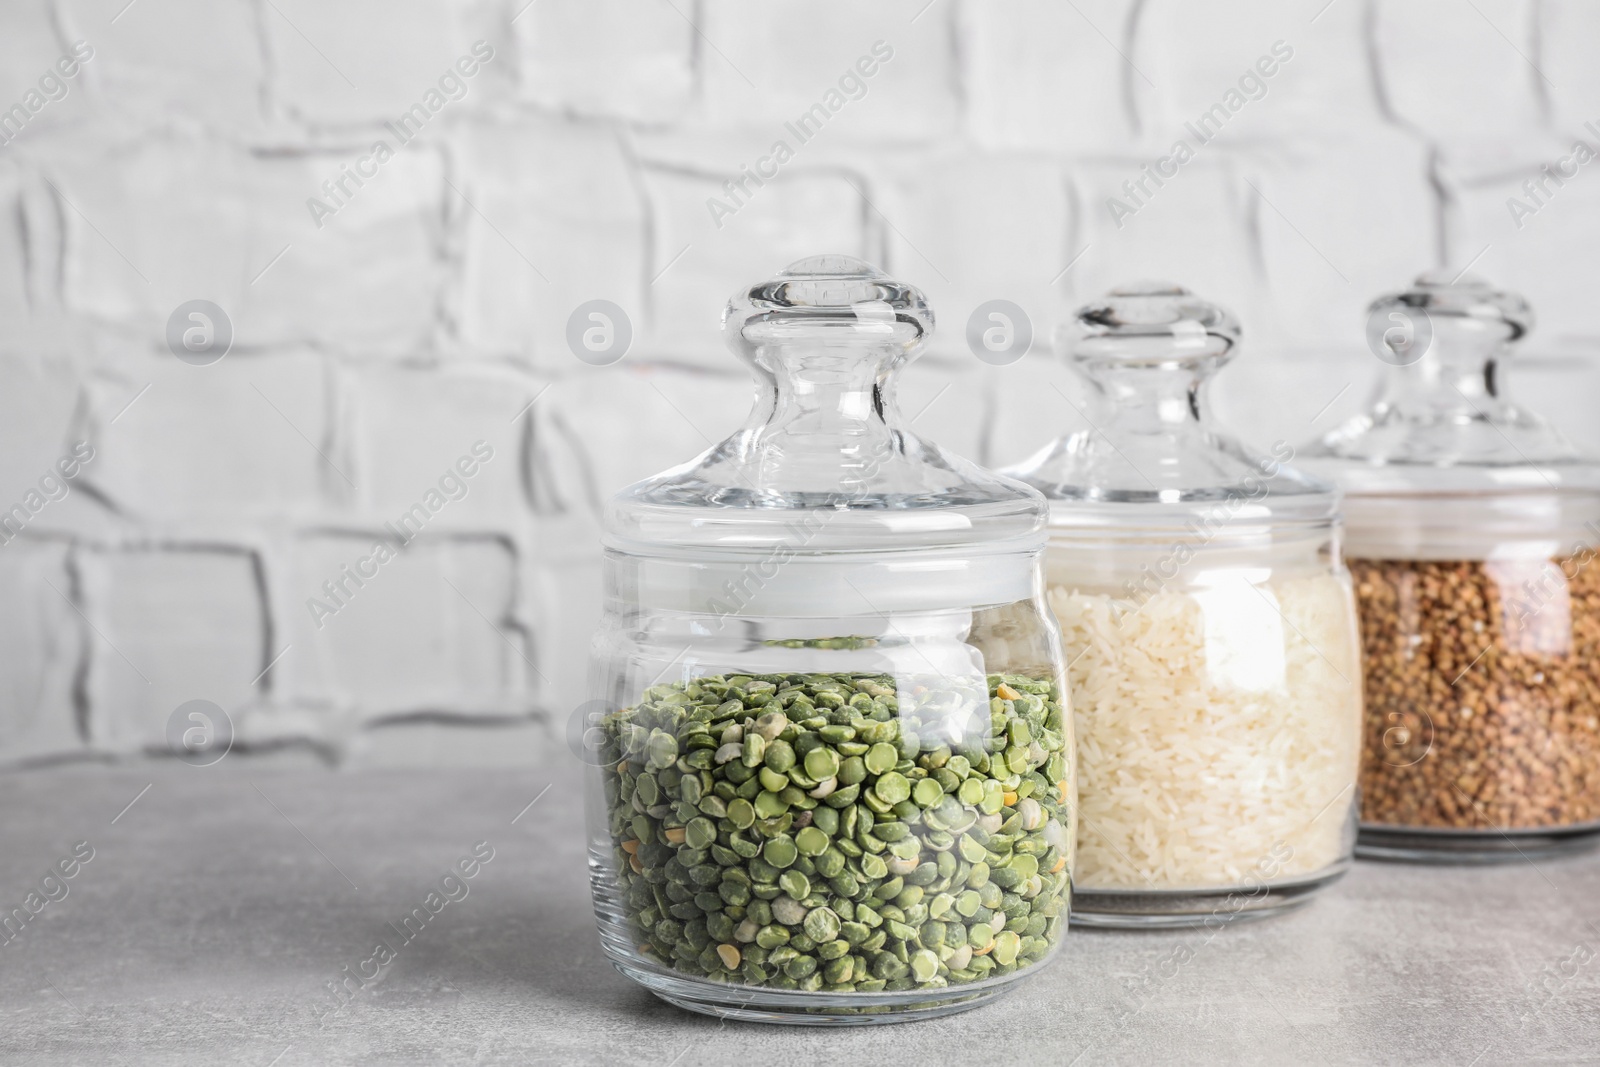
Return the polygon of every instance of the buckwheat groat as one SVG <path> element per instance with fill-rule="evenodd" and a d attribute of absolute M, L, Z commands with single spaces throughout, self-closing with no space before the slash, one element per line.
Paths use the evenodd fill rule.
<path fill-rule="evenodd" d="M 1570 557 L 1552 561 L 1351 561 L 1358 596 L 1365 663 L 1366 721 L 1362 766 L 1362 815 L 1364 822 L 1446 829 L 1519 829 L 1569 826 L 1600 820 L 1600 568 Z"/>

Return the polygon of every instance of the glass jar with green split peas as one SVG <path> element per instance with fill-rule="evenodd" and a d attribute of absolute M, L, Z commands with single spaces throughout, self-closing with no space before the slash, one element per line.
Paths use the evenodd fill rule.
<path fill-rule="evenodd" d="M 692 461 L 621 492 L 606 513 L 605 618 L 593 642 L 587 795 L 592 886 L 603 948 L 619 971 L 674 1004 L 727 1018 L 845 1026 L 936 1015 L 973 1007 L 1039 974 L 1067 930 L 1075 834 L 1074 750 L 1058 632 L 1041 594 L 1045 501 L 1032 489 L 981 469 L 906 431 L 896 410 L 895 377 L 933 328 L 922 293 L 846 256 L 809 258 L 733 298 L 723 317 L 728 343 L 758 379 L 757 404 L 742 430 Z"/>

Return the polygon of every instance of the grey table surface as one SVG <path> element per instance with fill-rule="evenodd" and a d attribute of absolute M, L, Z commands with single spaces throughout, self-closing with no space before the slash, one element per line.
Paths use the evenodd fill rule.
<path fill-rule="evenodd" d="M 1056 961 L 1006 999 L 952 1018 L 836 1031 L 723 1022 L 674 1009 L 626 981 L 602 959 L 588 904 L 577 767 L 565 763 L 519 771 L 331 772 L 230 759 L 207 769 L 170 763 L 19 771 L 0 777 L 0 903 L 9 914 L 81 840 L 94 854 L 0 951 L 0 1064 L 238 1063 L 271 1067 L 355 1063 L 769 1064 L 1116 1063 L 1475 1064 L 1600 1062 L 1600 854 L 1453 869 L 1363 862 L 1312 906 L 1278 919 L 1208 931 L 1145 933 L 1072 931 Z M 374 945 L 436 886 L 441 875 L 482 840 L 495 855 L 359 994 L 342 1004 L 327 988 L 372 955 Z"/>

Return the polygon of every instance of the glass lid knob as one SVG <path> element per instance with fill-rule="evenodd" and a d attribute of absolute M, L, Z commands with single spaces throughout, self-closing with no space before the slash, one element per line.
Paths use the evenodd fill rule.
<path fill-rule="evenodd" d="M 643 551 L 669 546 L 730 550 L 795 544 L 797 523 L 827 512 L 828 522 L 805 529 L 799 543 L 807 554 L 952 547 L 1003 553 L 1042 535 L 1045 502 L 1027 487 L 993 474 L 917 435 L 899 411 L 897 375 L 934 329 L 934 316 L 923 293 L 853 256 L 833 254 L 802 258 L 763 282 L 737 290 L 722 313 L 723 340 L 752 369 L 757 386 L 751 411 L 743 427 L 693 460 L 622 491 L 608 506 L 608 543 Z"/>
<path fill-rule="evenodd" d="M 1407 289 L 1378 297 L 1367 310 L 1366 339 L 1370 352 L 1386 365 L 1370 406 L 1305 449 L 1304 456 L 1317 469 L 1335 477 L 1351 493 L 1465 493 L 1517 488 L 1543 490 L 1595 483 L 1595 465 L 1542 418 L 1512 401 L 1506 391 L 1507 365 L 1516 345 L 1533 329 L 1534 315 L 1526 300 L 1476 277 L 1439 271 L 1421 274 Z"/>
<path fill-rule="evenodd" d="M 1169 282 L 1145 281 L 1118 287 L 1078 311 L 1073 321 L 1065 325 L 1059 346 L 1074 361 L 1084 365 L 1105 364 L 1128 366 L 1205 362 L 1218 366 L 1229 357 L 1241 337 L 1240 324 L 1227 310 L 1200 297 L 1181 286 Z"/>
<path fill-rule="evenodd" d="M 1454 276 L 1442 270 L 1421 274 L 1409 289 L 1380 297 L 1369 307 L 1369 318 L 1381 318 L 1389 311 L 1423 310 L 1431 321 L 1464 320 L 1481 328 L 1502 325 L 1506 328 L 1503 342 L 1515 342 L 1532 330 L 1534 323 L 1533 312 L 1525 299 L 1517 294 L 1498 290 L 1485 280 L 1471 275 Z"/>
<path fill-rule="evenodd" d="M 1072 405 L 1088 427 L 1057 439 L 1024 463 L 1005 471 L 1039 489 L 1053 502 L 1051 523 L 1058 528 L 1128 526 L 1182 528 L 1220 502 L 1247 501 L 1228 513 L 1227 523 L 1239 527 L 1276 522 L 1327 522 L 1335 503 L 1333 487 L 1283 465 L 1291 449 L 1275 446 L 1271 455 L 1259 454 L 1216 425 L 1207 406 L 1209 379 L 1236 351 L 1242 332 L 1238 321 L 1228 310 L 1170 282 L 1144 281 L 1120 286 L 1081 308 L 1057 333 L 1057 348 L 1083 380 L 1083 408 Z"/>
<path fill-rule="evenodd" d="M 842 254 L 825 254 L 797 260 L 770 279 L 734 295 L 723 313 L 723 331 L 729 347 L 742 358 L 753 360 L 756 350 L 764 346 L 809 342 L 829 346 L 866 344 L 894 346 L 907 356 L 934 331 L 934 315 L 921 291 L 886 274 L 862 260 Z"/>

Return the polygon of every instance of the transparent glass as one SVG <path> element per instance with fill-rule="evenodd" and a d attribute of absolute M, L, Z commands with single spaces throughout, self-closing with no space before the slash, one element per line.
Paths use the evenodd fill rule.
<path fill-rule="evenodd" d="M 1359 851 L 1366 855 L 1427 860 L 1509 860 L 1600 843 L 1600 581 L 1592 564 L 1600 528 L 1600 468 L 1536 416 L 1504 396 L 1506 360 L 1534 321 L 1525 301 L 1476 279 L 1424 275 L 1408 290 L 1378 299 L 1368 321 L 1389 325 L 1373 349 L 1389 365 L 1371 408 L 1305 450 L 1307 465 L 1344 485 L 1349 526 L 1347 549 L 1359 599 L 1366 694 Z"/>
<path fill-rule="evenodd" d="M 1239 326 L 1225 311 L 1172 284 L 1148 283 L 1120 288 L 1081 310 L 1057 343 L 1085 381 L 1091 429 L 1059 439 L 1009 474 L 1038 488 L 1052 501 L 1046 571 L 1048 599 L 1062 629 L 1077 734 L 1080 802 L 1073 922 L 1105 926 L 1214 926 L 1237 918 L 1267 916 L 1306 902 L 1345 872 L 1352 856 L 1361 700 L 1355 617 L 1349 577 L 1341 565 L 1336 490 L 1285 465 L 1294 451 L 1283 444 L 1260 456 L 1215 428 L 1205 402 L 1207 382 L 1238 345 Z"/>
<path fill-rule="evenodd" d="M 758 398 L 745 428 L 693 461 L 620 492 L 607 514 L 604 621 L 593 642 L 589 840 L 593 892 L 603 948 L 620 971 L 670 1002 L 698 1011 L 750 1020 L 843 1025 L 943 1014 L 977 1005 L 1039 972 L 1066 932 L 1074 845 L 1074 754 L 1058 632 L 1044 602 L 1040 569 L 1046 504 L 1035 491 L 957 458 L 901 429 L 893 381 L 934 325 L 922 294 L 847 256 L 807 259 L 732 299 L 723 320 L 730 347 L 756 371 Z"/>

